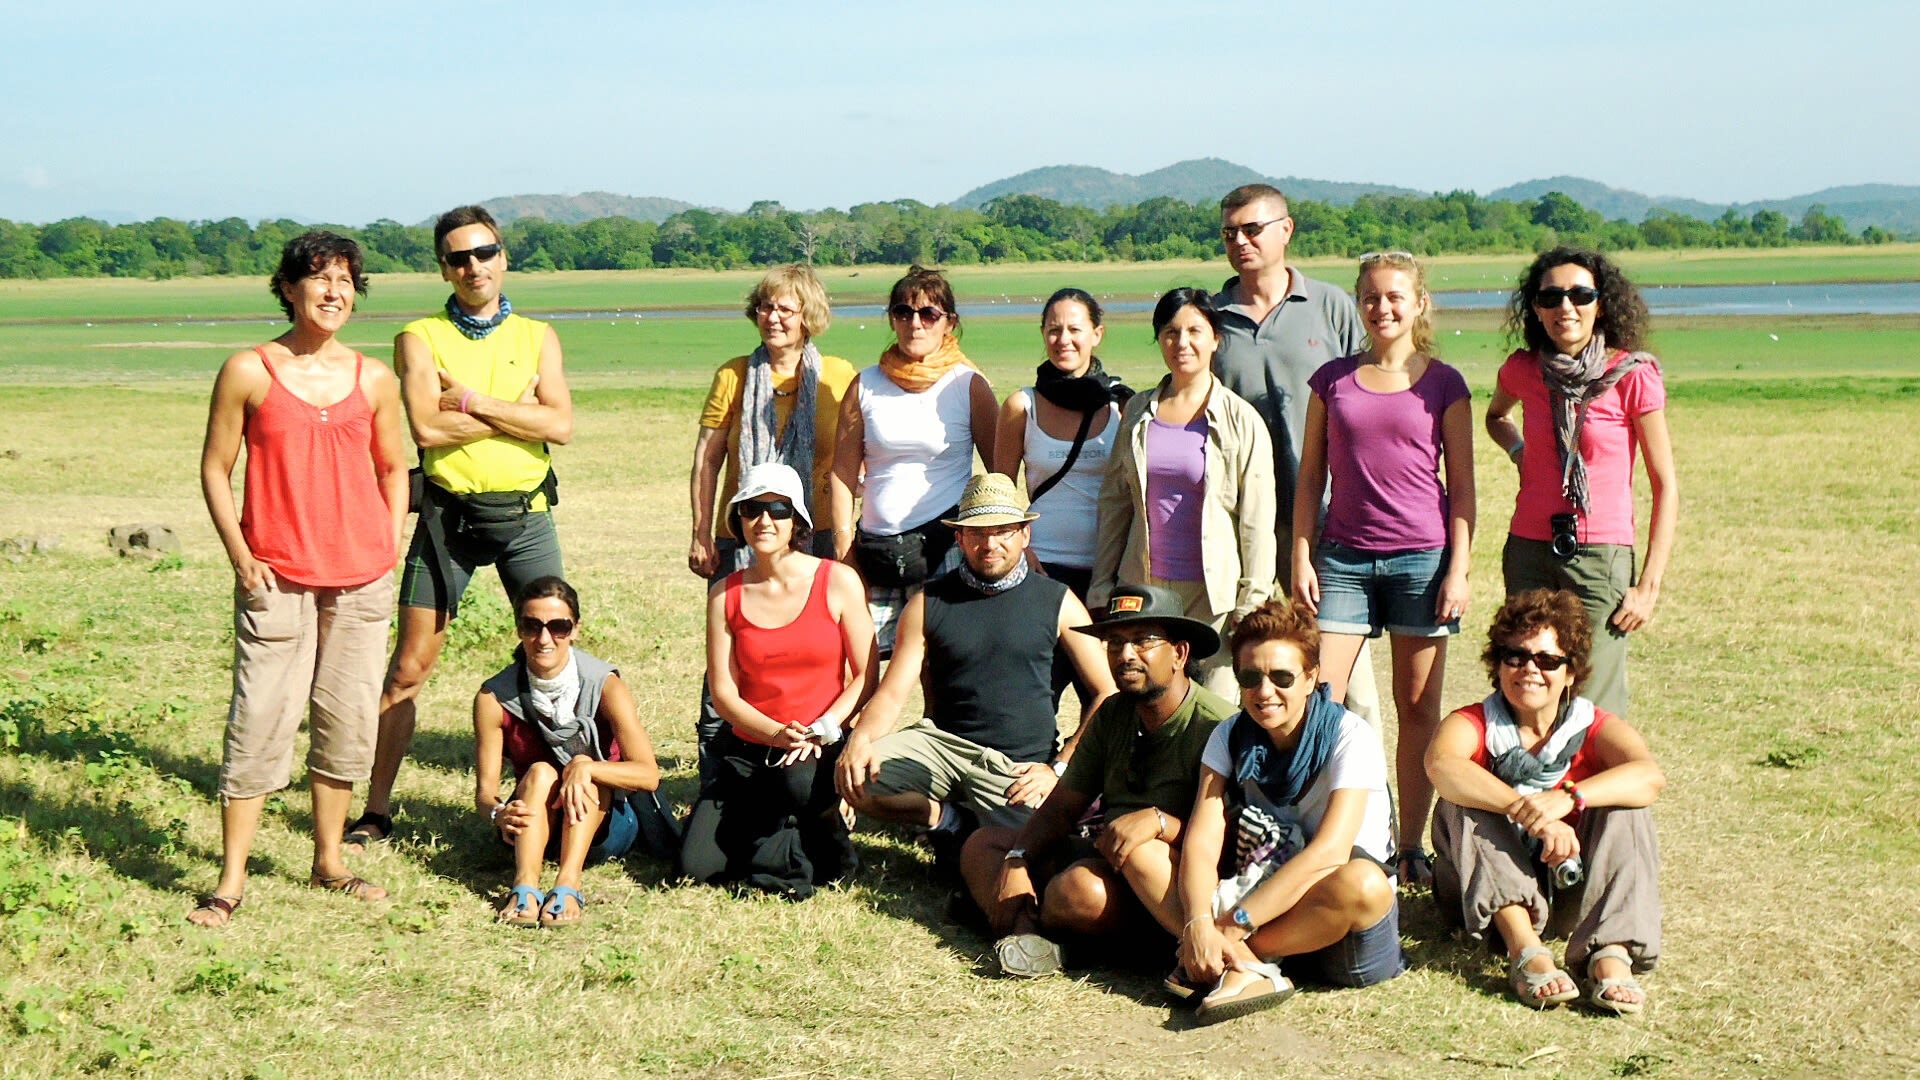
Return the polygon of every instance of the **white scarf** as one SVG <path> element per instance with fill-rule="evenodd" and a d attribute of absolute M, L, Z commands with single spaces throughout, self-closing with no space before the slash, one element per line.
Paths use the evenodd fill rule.
<path fill-rule="evenodd" d="M 529 695 L 535 716 L 528 718 L 533 721 L 563 768 L 574 755 L 591 746 L 592 739 L 585 740 L 589 746 L 575 746 L 585 726 L 576 714 L 582 686 L 575 655 L 569 649 L 569 658 L 564 668 L 553 679 L 541 678 L 528 669 Z"/>
<path fill-rule="evenodd" d="M 1492 772 L 1525 796 L 1556 787 L 1565 777 L 1572 761 L 1582 746 L 1594 720 L 1594 706 L 1587 698 L 1575 697 L 1556 720 L 1539 751 L 1528 751 L 1522 747 L 1517 724 L 1502 695 L 1496 690 L 1483 701 L 1486 724 L 1485 746 Z"/>

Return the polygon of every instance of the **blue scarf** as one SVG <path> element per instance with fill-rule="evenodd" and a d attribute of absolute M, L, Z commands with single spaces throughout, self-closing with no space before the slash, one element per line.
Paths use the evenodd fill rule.
<path fill-rule="evenodd" d="M 499 308 L 497 314 L 490 319 L 481 319 L 468 314 L 459 306 L 456 295 L 450 294 L 446 302 L 445 309 L 451 321 L 462 334 L 472 340 L 482 340 L 505 321 L 512 312 L 510 301 L 503 293 L 499 298 Z"/>
<path fill-rule="evenodd" d="M 1265 731 L 1243 713 L 1235 717 L 1230 742 L 1235 766 L 1235 783 L 1253 783 L 1277 806 L 1296 805 L 1330 758 L 1337 742 L 1345 707 L 1331 699 L 1329 684 L 1321 683 L 1309 697 L 1298 743 L 1290 754 L 1275 748 Z"/>

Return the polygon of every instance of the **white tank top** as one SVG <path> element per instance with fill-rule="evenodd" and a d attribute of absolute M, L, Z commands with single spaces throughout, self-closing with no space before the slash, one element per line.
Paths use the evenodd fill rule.
<path fill-rule="evenodd" d="M 918 527 L 955 506 L 972 474 L 971 391 L 974 369 L 959 364 L 923 393 L 905 392 L 876 365 L 860 371 L 860 407 L 864 423 L 865 476 L 860 528 L 874 535 L 893 535 Z"/>
<path fill-rule="evenodd" d="M 1032 523 L 1031 548 L 1044 565 L 1091 569 L 1095 555 L 1098 496 L 1119 426 L 1119 408 L 1109 403 L 1107 420 L 1098 432 L 1089 435 L 1071 472 L 1064 476 L 1030 508 L 1041 516 Z M 1072 449 L 1072 439 L 1055 439 L 1040 428 L 1035 390 L 1030 386 L 1019 391 L 1026 397 L 1027 410 L 1023 448 L 1023 460 L 1029 494 L 1063 467 Z"/>

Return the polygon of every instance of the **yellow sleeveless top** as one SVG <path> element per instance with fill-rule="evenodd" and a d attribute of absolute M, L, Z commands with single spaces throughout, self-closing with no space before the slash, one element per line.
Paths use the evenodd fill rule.
<path fill-rule="evenodd" d="M 436 365 L 456 381 L 480 393 L 506 401 L 517 400 L 538 372 L 539 359 L 548 324 L 513 313 L 487 337 L 476 340 L 463 335 L 444 312 L 408 323 L 402 331 L 419 337 L 429 345 Z M 424 471 L 435 483 L 455 494 L 533 490 L 541 485 L 550 467 L 550 455 L 545 445 L 500 434 L 460 446 L 426 449 L 423 458 Z M 544 494 L 533 499 L 533 510 L 548 509 Z"/>

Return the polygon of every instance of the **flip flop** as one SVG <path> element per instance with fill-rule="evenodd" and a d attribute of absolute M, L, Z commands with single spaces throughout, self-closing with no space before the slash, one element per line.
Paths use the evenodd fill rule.
<path fill-rule="evenodd" d="M 355 897 L 369 902 L 385 899 L 388 895 L 384 889 L 360 877 L 350 874 L 330 878 L 324 877 L 316 871 L 310 874 L 308 887 Z"/>
<path fill-rule="evenodd" d="M 1638 1014 L 1642 1011 L 1648 995 L 1641 983 L 1631 974 L 1623 978 L 1597 978 L 1592 975 L 1594 961 L 1605 958 L 1617 959 L 1627 964 L 1631 973 L 1632 961 L 1630 953 L 1622 945 L 1614 944 L 1592 952 L 1587 959 L 1587 990 L 1585 996 L 1586 1003 L 1596 1010 L 1618 1016 Z M 1616 988 L 1638 992 L 1641 1001 L 1627 1002 L 1604 997 L 1605 991 Z"/>
<path fill-rule="evenodd" d="M 388 815 L 369 812 L 363 814 L 348 824 L 343 839 L 344 844 L 363 849 L 373 844 L 383 843 L 390 839 L 394 830 L 393 819 Z"/>
<path fill-rule="evenodd" d="M 580 891 L 570 886 L 556 885 L 548 894 L 540 910 L 540 925 L 547 927 L 571 926 L 580 923 L 584 916 L 585 900 Z M 565 902 L 569 897 L 575 902 L 570 916 Z"/>
<path fill-rule="evenodd" d="M 524 928 L 534 928 L 540 925 L 541 908 L 547 897 L 535 886 L 515 885 L 510 888 L 510 903 L 496 911 L 496 921 L 509 926 Z"/>
<path fill-rule="evenodd" d="M 227 926 L 234 913 L 242 904 L 244 897 L 227 897 L 216 894 L 208 894 L 198 898 L 196 906 L 188 917 L 188 921 L 194 925 L 206 928 L 221 928 Z M 218 912 L 218 919 L 204 922 L 192 919 L 191 915 L 202 911 Z"/>
<path fill-rule="evenodd" d="M 1173 999 L 1188 1004 L 1194 1004 L 1202 993 L 1209 989 L 1205 985 L 1193 982 L 1186 974 L 1183 968 L 1175 967 L 1163 980 L 1161 985 L 1164 992 Z"/>
<path fill-rule="evenodd" d="M 1277 964 L 1262 962 L 1244 965 L 1223 973 L 1220 983 L 1201 1002 L 1196 1013 L 1196 1022 L 1201 1025 L 1208 1025 L 1278 1006 L 1294 994 L 1296 988 L 1284 975 Z M 1230 994 L 1225 992 L 1226 981 L 1237 973 L 1257 976 Z"/>
<path fill-rule="evenodd" d="M 995 943 L 994 951 L 1002 973 L 1009 976 L 1024 978 L 1036 978 L 1060 972 L 1063 966 L 1063 952 L 1058 944 L 1040 935 L 1028 933 L 1008 935 Z"/>
<path fill-rule="evenodd" d="M 1578 998 L 1581 993 L 1575 988 L 1544 996 L 1540 991 L 1558 979 L 1566 979 L 1570 985 L 1574 982 L 1563 968 L 1556 967 L 1546 972 L 1534 972 L 1525 967 L 1526 963 L 1535 956 L 1545 955 L 1551 958 L 1551 953 L 1543 944 L 1525 947 L 1518 956 L 1509 962 L 1509 986 L 1516 999 L 1536 1010 L 1544 1010 Z"/>

